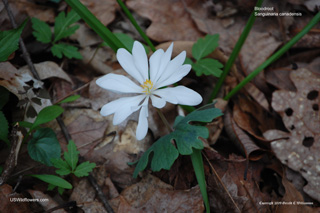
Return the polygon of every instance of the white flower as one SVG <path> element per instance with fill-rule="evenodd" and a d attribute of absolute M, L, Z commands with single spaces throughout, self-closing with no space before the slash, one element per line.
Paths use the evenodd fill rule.
<path fill-rule="evenodd" d="M 152 54 L 149 60 L 149 66 L 147 56 L 143 45 L 135 40 L 133 47 L 132 55 L 126 50 L 122 48 L 117 51 L 117 58 L 120 64 L 126 72 L 134 78 L 140 84 L 138 85 L 128 78 L 122 75 L 112 74 L 108 74 L 96 80 L 97 85 L 107 90 L 120 93 L 136 93 L 136 96 L 119 98 L 103 106 L 100 112 L 105 117 L 114 113 L 113 124 L 118 125 L 134 112 L 140 110 L 139 119 L 135 137 L 140 140 L 146 136 L 148 128 L 148 107 L 149 99 L 151 99 L 152 105 L 157 108 L 163 108 L 167 102 L 174 104 L 178 104 L 194 106 L 202 103 L 202 97 L 196 92 L 184 86 L 161 88 L 177 82 L 189 73 L 191 66 L 187 64 L 183 65 L 186 57 L 186 52 L 184 51 L 170 61 L 173 45 L 172 43 L 165 53 L 161 48 Z M 150 68 L 150 79 L 147 75 Z"/>

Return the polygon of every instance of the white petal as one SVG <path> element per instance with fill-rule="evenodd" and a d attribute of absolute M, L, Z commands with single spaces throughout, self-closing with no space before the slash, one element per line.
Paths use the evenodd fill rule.
<path fill-rule="evenodd" d="M 132 53 L 135 64 L 135 65 L 137 69 L 140 73 L 143 78 L 144 82 L 147 78 L 148 80 L 148 60 L 147 55 L 145 49 L 141 43 L 137 41 L 135 41 L 133 46 Z"/>
<path fill-rule="evenodd" d="M 146 136 L 148 129 L 148 119 L 147 121 L 148 113 L 148 107 L 146 106 L 142 106 L 140 111 L 138 124 L 136 132 L 136 136 L 137 140 L 141 140 Z"/>
<path fill-rule="evenodd" d="M 106 116 L 110 115 L 114 113 L 120 108 L 125 105 L 128 104 L 132 107 L 135 104 L 134 101 L 136 98 L 140 98 L 142 101 L 145 96 L 146 95 L 140 95 L 138 96 L 130 97 L 126 97 L 120 98 L 116 100 L 110 102 L 103 106 L 100 112 L 102 116 Z M 139 104 L 138 102 L 137 106 Z M 131 103 L 133 104 L 130 104 Z"/>
<path fill-rule="evenodd" d="M 200 104 L 202 101 L 202 97 L 196 92 L 184 86 L 176 86 L 178 87 L 171 88 L 167 88 L 161 89 L 154 91 L 154 95 L 155 94 L 159 96 L 168 102 L 175 104 L 179 104 L 193 106 Z"/>
<path fill-rule="evenodd" d="M 174 73 L 178 71 L 184 62 L 186 57 L 186 53 L 187 52 L 183 51 L 171 61 L 169 63 L 165 70 L 162 73 L 160 77 L 157 82 L 157 85 L 159 82 L 159 84 L 164 81 L 171 77 Z"/>
<path fill-rule="evenodd" d="M 151 95 L 152 105 L 157 108 L 159 108 L 159 109 L 164 107 L 166 103 L 166 101 L 161 98 L 157 97 L 153 95 Z"/>
<path fill-rule="evenodd" d="M 153 80 L 155 82 L 159 81 L 158 80 L 162 75 L 162 74 L 166 69 L 166 68 L 168 65 L 170 61 L 172 53 L 173 47 L 173 43 L 171 43 L 171 44 L 164 54 L 162 55 L 159 69 L 157 73 L 157 74 Z"/>
<path fill-rule="evenodd" d="M 149 60 L 150 62 L 150 78 L 152 82 L 155 82 L 155 77 L 156 77 L 159 70 L 160 66 L 161 59 L 164 53 L 165 52 L 161 49 L 158 50 L 152 54 Z"/>
<path fill-rule="evenodd" d="M 139 107 L 137 107 L 140 103 L 145 97 L 145 95 L 140 95 L 138 96 L 130 97 L 131 99 L 128 98 L 126 103 L 125 103 L 117 108 L 114 114 L 113 123 L 115 125 L 117 125 L 124 121 L 127 117 L 131 115 L 131 114 L 139 109 Z"/>
<path fill-rule="evenodd" d="M 111 73 L 99 78 L 96 80 L 96 84 L 103 88 L 104 89 L 109 90 L 114 92 L 127 93 L 142 93 L 142 91 L 143 89 L 137 85 L 128 78 L 122 75 L 113 74 Z"/>
<path fill-rule="evenodd" d="M 143 84 L 145 80 L 143 76 L 142 76 L 140 72 L 136 67 L 133 57 L 126 49 L 122 48 L 118 50 L 116 55 L 118 61 L 124 70 L 141 84 Z"/>
<path fill-rule="evenodd" d="M 170 85 L 179 81 L 190 72 L 191 68 L 191 65 L 187 64 L 186 64 L 184 65 L 183 65 L 170 76 L 170 77 L 165 80 L 160 82 L 160 80 L 155 86 L 155 88 L 160 88 L 164 86 Z"/>

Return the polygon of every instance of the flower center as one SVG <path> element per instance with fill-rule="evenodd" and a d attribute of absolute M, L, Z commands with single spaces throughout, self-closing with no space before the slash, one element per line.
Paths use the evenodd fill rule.
<path fill-rule="evenodd" d="M 143 85 L 139 85 L 143 88 L 143 92 L 147 94 L 150 94 L 153 88 L 153 84 L 151 80 L 147 79 L 146 80 Z"/>

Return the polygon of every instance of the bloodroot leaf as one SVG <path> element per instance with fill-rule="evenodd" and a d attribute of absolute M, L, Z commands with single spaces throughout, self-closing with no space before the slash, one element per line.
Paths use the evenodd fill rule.
<path fill-rule="evenodd" d="M 60 158 L 61 148 L 59 142 L 56 137 L 56 135 L 52 129 L 48 128 L 38 129 L 33 135 L 33 137 L 28 143 L 28 152 L 31 158 L 34 160 L 44 164 L 48 166 L 52 166 L 51 159 L 55 159 Z"/>
<path fill-rule="evenodd" d="M 185 117 L 178 116 L 175 121 L 174 126 L 175 130 L 171 133 L 162 137 L 151 146 L 143 155 L 140 159 L 136 167 L 134 172 L 133 177 L 136 178 L 139 172 L 144 170 L 147 166 L 150 154 L 153 152 L 153 156 L 151 162 L 151 169 L 154 171 L 160 171 L 161 169 L 165 169 L 169 170 L 172 165 L 177 158 L 179 154 L 186 155 L 190 155 L 193 153 L 193 149 L 197 149 L 199 150 L 203 149 L 203 144 L 199 137 L 204 138 L 209 138 L 209 133 L 208 129 L 204 126 L 195 125 L 191 125 L 190 122 L 209 122 L 223 114 L 220 109 L 214 107 L 214 103 L 205 106 L 204 108 L 196 110 L 189 114 Z M 176 141 L 177 148 L 170 142 Z"/>

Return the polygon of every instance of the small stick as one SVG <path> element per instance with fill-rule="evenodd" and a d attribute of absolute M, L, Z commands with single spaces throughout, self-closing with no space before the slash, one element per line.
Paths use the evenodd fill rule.
<path fill-rule="evenodd" d="M 21 147 L 17 145 L 22 142 L 23 137 L 19 137 L 22 135 L 17 133 L 20 131 L 18 129 L 19 125 L 15 125 L 12 130 L 11 133 L 11 141 L 10 139 L 11 148 L 10 153 L 5 162 L 4 169 L 1 175 L 0 180 L 0 186 L 4 184 L 7 180 L 14 169 L 16 165 L 16 161 L 18 152 L 20 152 L 16 150 Z"/>
<path fill-rule="evenodd" d="M 203 155 L 207 161 L 211 169 L 214 173 L 217 178 L 222 186 L 226 192 L 227 194 L 230 198 L 232 202 L 235 206 L 238 211 L 241 212 L 239 208 L 232 197 L 225 185 L 223 183 L 221 179 L 217 173 L 213 166 L 210 162 L 206 155 L 204 153 Z"/>
<path fill-rule="evenodd" d="M 33 75 L 37 80 L 41 80 L 36 70 L 29 54 L 21 37 L 20 36 L 19 41 L 22 52 L 22 56 L 28 65 Z M 11 9 L 8 3 L 8 0 L 2 0 L 4 4 L 10 20 L 13 27 L 16 28 L 17 28 L 17 24 L 16 23 Z"/>

